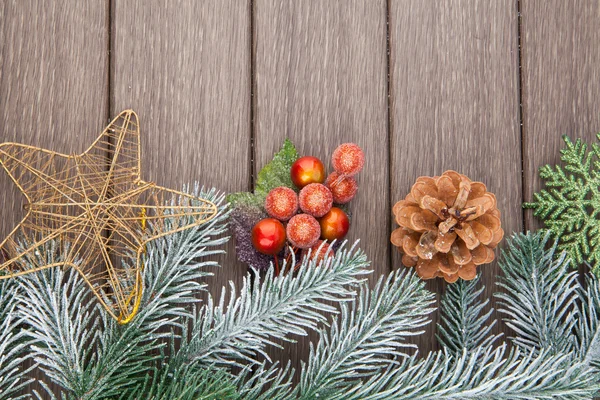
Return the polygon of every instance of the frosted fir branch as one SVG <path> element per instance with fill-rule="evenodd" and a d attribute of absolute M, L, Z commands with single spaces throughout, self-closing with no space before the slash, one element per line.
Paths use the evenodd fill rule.
<path fill-rule="evenodd" d="M 135 383 L 136 374 L 143 371 L 144 366 L 151 358 L 150 354 L 155 349 L 155 345 L 144 343 L 149 340 L 134 325 L 121 327 L 109 318 L 90 295 L 84 282 L 74 269 L 63 272 L 60 268 L 55 268 L 26 276 L 23 280 L 23 293 L 21 298 L 23 321 L 31 327 L 26 332 L 34 343 L 31 347 L 34 358 L 44 373 L 57 384 L 63 388 L 69 396 L 79 399 L 94 399 L 111 398 L 128 386 Z"/>
<path fill-rule="evenodd" d="M 198 293 L 206 290 L 207 286 L 202 280 L 215 274 L 209 269 L 219 266 L 217 262 L 206 258 L 210 256 L 223 253 L 222 247 L 230 238 L 222 236 L 227 229 L 228 207 L 224 203 L 224 195 L 215 190 L 204 191 L 196 186 L 191 195 L 203 198 L 217 205 L 217 215 L 207 223 L 166 236 L 149 243 L 148 256 L 144 261 L 144 291 L 140 313 L 136 318 L 144 330 L 154 333 L 160 328 L 168 335 L 168 328 L 182 328 L 183 319 L 191 317 L 189 304 L 198 302 Z M 185 225 L 192 222 L 189 217 L 166 222 L 166 229 L 171 229 L 178 225 Z"/>
<path fill-rule="evenodd" d="M 495 294 L 500 300 L 498 310 L 508 316 L 505 320 L 508 326 L 516 332 L 518 336 L 511 338 L 513 343 L 527 351 L 542 349 L 552 354 L 573 352 L 575 343 L 572 333 L 577 323 L 577 307 L 578 291 L 577 272 L 569 272 L 569 261 L 564 253 L 555 258 L 556 243 L 549 249 L 545 249 L 551 233 L 516 233 L 507 242 L 507 250 L 503 251 L 499 264 L 504 274 L 498 285 L 507 292 Z"/>
<path fill-rule="evenodd" d="M 202 308 L 195 324 L 190 344 L 179 352 L 179 357 L 208 364 L 226 365 L 242 367 L 249 363 L 256 363 L 259 356 L 270 360 L 265 350 L 267 345 L 282 347 L 275 340 L 295 341 L 289 335 L 306 335 L 308 330 L 316 330 L 319 323 L 327 322 L 323 313 L 337 313 L 335 306 L 323 303 L 329 301 L 337 302 L 349 300 L 355 293 L 353 289 L 363 278 L 367 271 L 368 263 L 363 252 L 353 247 L 349 250 L 340 247 L 335 256 L 326 259 L 321 265 L 313 261 L 303 260 L 296 275 L 287 272 L 296 264 L 295 260 L 283 267 L 280 276 L 274 276 L 273 269 L 269 270 L 262 281 L 257 272 L 251 272 L 245 277 L 239 295 L 232 283 L 230 287 L 230 300 L 225 304 L 226 293 L 225 288 L 218 304 L 209 299 L 206 305 Z"/>
<path fill-rule="evenodd" d="M 594 366 L 600 375 L 600 280 L 594 275 L 589 275 L 586 280 L 585 288 L 580 288 L 580 298 L 578 323 L 576 326 L 577 348 L 577 354 L 580 360 L 586 365 Z"/>
<path fill-rule="evenodd" d="M 330 330 L 322 329 L 319 333 L 319 344 L 315 347 L 311 346 L 309 361 L 303 367 L 299 385 L 296 389 L 295 395 L 300 399 L 327 398 L 342 388 L 347 394 L 352 386 L 359 384 L 361 380 L 378 373 L 388 365 L 397 363 L 408 355 L 401 349 L 417 347 L 406 342 L 406 338 L 423 333 L 418 330 L 430 322 L 428 317 L 432 310 L 433 295 L 424 288 L 424 283 L 411 271 L 398 270 L 386 279 L 380 278 L 372 292 L 366 284 L 362 284 L 359 297 L 348 305 L 343 303 L 340 317 L 334 318 Z"/>
<path fill-rule="evenodd" d="M 10 280 L 4 280 L 0 282 L 0 398 L 5 399 L 24 399 L 30 396 L 21 394 L 23 389 L 33 380 L 27 375 L 33 368 L 24 369 L 21 364 L 29 358 L 26 352 L 28 344 L 25 333 L 20 326 L 22 321 L 20 319 L 17 312 L 18 295 L 18 286 L 16 281 Z"/>
<path fill-rule="evenodd" d="M 203 192 L 196 187 L 195 194 L 214 202 L 218 207 L 218 215 L 208 223 L 153 241 L 148 247 L 149 256 L 144 262 L 144 277 L 145 287 L 139 312 L 132 322 L 124 326 L 119 325 L 105 313 L 90 294 L 85 283 L 73 269 L 63 273 L 59 267 L 24 277 L 27 289 L 22 297 L 24 319 L 31 327 L 29 334 L 36 344 L 32 347 L 36 359 L 49 377 L 65 389 L 67 395 L 80 399 L 94 399 L 115 398 L 126 390 L 139 384 L 158 359 L 158 352 L 166 345 L 160 338 L 170 336 L 164 329 L 182 327 L 184 319 L 192 314 L 184 306 L 197 301 L 195 295 L 206 286 L 194 281 L 210 274 L 203 270 L 217 263 L 198 259 L 221 251 L 210 249 L 220 245 L 228 239 L 219 237 L 225 231 L 227 212 L 223 204 L 224 196 L 215 191 Z M 52 247 L 36 256 L 60 257 L 60 253 Z M 165 222 L 171 224 L 189 223 L 181 219 Z"/>
<path fill-rule="evenodd" d="M 482 313 L 485 306 L 489 303 L 489 298 L 482 302 L 479 298 L 486 287 L 476 288 L 480 280 L 480 274 L 473 281 L 467 281 L 461 280 L 448 286 L 441 300 L 441 322 L 438 326 L 438 332 L 437 337 L 441 345 L 451 352 L 461 352 L 465 349 L 470 352 L 478 347 L 487 347 L 498 339 L 500 335 L 494 335 L 490 332 L 497 321 L 493 321 L 486 326 L 494 309 L 490 309 L 486 314 Z"/>
<path fill-rule="evenodd" d="M 223 251 L 212 249 L 223 244 L 228 239 L 220 237 L 226 229 L 227 207 L 223 205 L 224 196 L 215 190 L 205 192 L 197 187 L 192 195 L 204 198 L 216 204 L 218 208 L 217 215 L 209 222 L 159 239 L 149 244 L 149 258 L 145 261 L 144 282 L 144 292 L 139 313 L 132 322 L 124 326 L 118 325 L 113 319 L 107 319 L 103 324 L 105 328 L 99 340 L 98 359 L 93 369 L 94 385 L 92 398 L 113 398 L 139 385 L 146 375 L 161 359 L 159 354 L 166 345 L 164 338 L 173 339 L 173 329 L 183 328 L 188 318 L 192 315 L 187 305 L 197 302 L 196 294 L 207 286 L 196 281 L 212 274 L 206 268 L 218 266 L 214 261 L 204 260 L 204 256 L 216 254 Z M 191 220 L 181 219 L 171 221 L 167 220 L 166 224 L 189 224 Z M 171 368 L 172 372 L 182 371 L 178 368 Z M 166 226 L 167 230 L 175 226 Z"/>
<path fill-rule="evenodd" d="M 177 366 L 174 370 L 167 365 L 161 365 L 161 368 L 154 368 L 146 372 L 144 382 L 133 390 L 129 390 L 114 398 L 121 400 L 170 400 L 174 399 L 181 400 L 242 400 L 235 384 L 235 378 L 223 369 L 206 367 L 200 368 L 193 366 Z"/>
<path fill-rule="evenodd" d="M 582 363 L 572 362 L 570 355 L 553 355 L 543 350 L 535 353 L 527 353 L 516 348 L 512 351 L 507 351 L 506 344 L 496 348 L 490 346 L 478 348 L 471 352 L 464 351 L 457 356 L 443 351 L 430 353 L 424 360 L 413 356 L 398 367 L 391 367 L 382 374 L 374 376 L 351 393 L 340 393 L 327 398 L 331 400 L 368 400 L 457 399 L 534 400 L 567 399 L 578 400 L 591 399 L 600 388 L 597 375 Z"/>
<path fill-rule="evenodd" d="M 74 269 L 64 272 L 59 268 L 53 268 L 24 276 L 21 280 L 22 293 L 19 294 L 20 305 L 19 310 L 23 320 L 29 327 L 26 332 L 34 344 L 30 346 L 33 356 L 43 372 L 57 384 L 72 393 L 83 396 L 88 389 L 84 382 L 87 374 L 85 370 L 87 362 L 96 360 L 92 350 L 98 339 L 101 322 L 97 303 L 90 301 L 86 284 Z"/>
<path fill-rule="evenodd" d="M 292 388 L 292 380 L 295 370 L 291 368 L 289 363 L 282 369 L 277 361 L 271 365 L 265 361 L 258 366 L 254 365 L 245 367 L 236 380 L 239 395 L 241 399 L 248 400 L 272 400 L 287 399 Z"/>

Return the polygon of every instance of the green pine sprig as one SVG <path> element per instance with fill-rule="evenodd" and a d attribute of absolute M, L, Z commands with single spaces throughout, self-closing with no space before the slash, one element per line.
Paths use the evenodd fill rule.
<path fill-rule="evenodd" d="M 481 278 L 479 274 L 473 281 L 458 280 L 455 284 L 449 285 L 441 300 L 441 323 L 438 323 L 438 332 L 436 336 L 441 345 L 452 353 L 462 353 L 463 350 L 472 351 L 479 347 L 487 347 L 496 341 L 502 335 L 495 335 L 491 333 L 496 321 L 489 321 L 494 310 L 490 308 L 487 312 L 483 312 L 490 299 L 479 300 L 486 287 L 479 284 Z"/>
<path fill-rule="evenodd" d="M 290 171 L 292 165 L 298 158 L 298 154 L 296 148 L 290 140 L 286 139 L 283 144 L 281 150 L 275 154 L 274 159 L 262 168 L 257 177 L 254 193 L 244 192 L 234 193 L 227 195 L 227 200 L 233 207 L 242 206 L 247 206 L 262 207 L 267 194 L 274 188 L 282 186 L 288 187 L 297 191 L 291 180 Z"/>
<path fill-rule="evenodd" d="M 541 178 L 545 181 L 546 189 L 534 194 L 534 201 L 530 203 L 525 203 L 523 207 L 534 209 L 534 214 L 543 220 L 547 229 L 559 240 L 558 250 L 567 252 L 571 259 L 577 264 L 588 263 L 596 275 L 600 276 L 600 221 L 597 216 L 600 211 L 600 145 L 592 142 L 590 151 L 588 145 L 579 139 L 574 144 L 567 136 L 563 136 L 566 146 L 561 152 L 561 158 L 565 167 L 558 165 L 554 166 L 546 165 L 540 168 L 539 173 Z M 600 141 L 600 133 L 596 136 Z"/>

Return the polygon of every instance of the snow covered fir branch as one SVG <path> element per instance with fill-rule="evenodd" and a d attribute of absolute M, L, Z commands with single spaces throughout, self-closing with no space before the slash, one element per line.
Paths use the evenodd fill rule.
<path fill-rule="evenodd" d="M 144 278 L 145 288 L 139 315 L 128 325 L 118 325 L 89 294 L 80 276 L 71 269 L 55 268 L 1 283 L 0 290 L 0 397 L 6 399 L 43 398 L 44 392 L 26 393 L 34 366 L 44 371 L 39 385 L 54 399 L 462 399 L 591 399 L 600 389 L 600 281 L 591 274 L 582 284 L 569 269 L 569 258 L 557 252 L 546 233 L 538 232 L 510 236 L 500 259 L 499 310 L 516 335 L 504 338 L 492 334 L 491 312 L 483 312 L 487 300 L 481 301 L 482 286 L 477 280 L 449 285 L 441 303 L 442 320 L 437 333 L 443 350 L 420 355 L 410 339 L 421 332 L 435 306 L 432 295 L 414 272 L 403 268 L 383 278 L 371 289 L 366 282 L 370 264 L 359 247 L 345 245 L 325 260 L 303 258 L 297 272 L 291 273 L 296 259 L 282 266 L 282 272 L 249 273 L 240 288 L 223 289 L 223 296 L 200 303 L 197 296 L 208 288 L 203 281 L 218 266 L 210 257 L 221 252 L 229 212 L 223 196 L 214 190 L 195 192 L 219 206 L 218 216 L 209 223 L 159 239 L 150 245 L 145 260 Z M 306 335 L 309 330 L 317 332 L 319 340 L 311 345 L 310 355 L 299 372 L 270 360 L 267 348 Z M 50 246 L 39 257 L 60 257 L 61 250 Z M 171 224 L 185 224 L 173 217 Z"/>

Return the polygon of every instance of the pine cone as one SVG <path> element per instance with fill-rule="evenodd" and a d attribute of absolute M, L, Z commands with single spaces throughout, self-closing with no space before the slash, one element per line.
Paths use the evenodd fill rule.
<path fill-rule="evenodd" d="M 460 278 L 470 281 L 476 277 L 476 266 L 494 261 L 494 249 L 503 238 L 504 232 L 501 227 L 500 216 L 495 195 L 487 191 L 486 186 L 480 182 L 473 182 L 465 176 L 454 171 L 447 171 L 440 177 L 419 177 L 406 198 L 396 203 L 393 212 L 400 227 L 392 232 L 391 241 L 403 253 L 402 262 L 407 267 L 416 267 L 417 274 L 424 280 L 442 276 L 447 282 L 454 283 Z"/>

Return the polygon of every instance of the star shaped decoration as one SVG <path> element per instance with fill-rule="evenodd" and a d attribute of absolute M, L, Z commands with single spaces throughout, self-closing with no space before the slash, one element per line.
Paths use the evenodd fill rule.
<path fill-rule="evenodd" d="M 205 223 L 217 215 L 217 206 L 210 201 L 159 186 L 140 178 L 140 149 L 138 116 L 132 111 L 126 110 L 113 120 L 94 143 L 83 154 L 67 155 L 27 145 L 12 143 L 0 143 L 0 163 L 26 198 L 25 217 L 0 244 L 5 261 L 0 264 L 0 279 L 7 279 L 59 266 L 74 268 L 82 277 L 102 305 L 112 317 L 122 324 L 130 322 L 139 310 L 143 289 L 143 256 L 150 241 Z"/>

